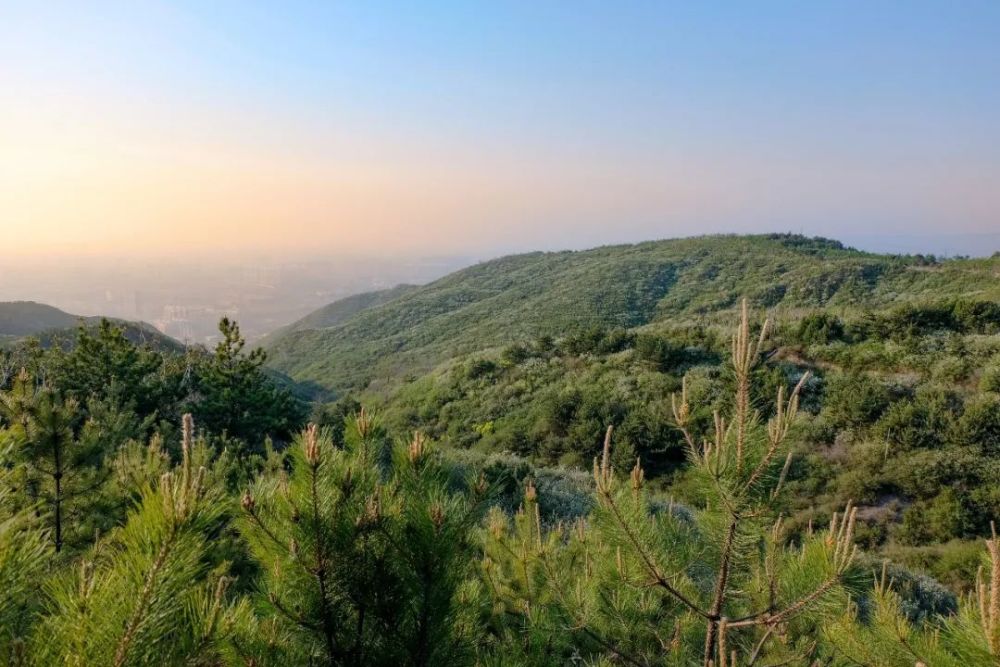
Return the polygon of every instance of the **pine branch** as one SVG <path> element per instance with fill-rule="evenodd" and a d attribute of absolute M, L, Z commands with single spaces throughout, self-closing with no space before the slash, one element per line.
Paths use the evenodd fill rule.
<path fill-rule="evenodd" d="M 331 663 L 335 662 L 339 652 L 337 648 L 332 612 L 329 605 L 326 556 L 322 528 L 317 485 L 319 467 L 321 463 L 321 457 L 316 427 L 313 423 L 307 430 L 306 446 L 306 460 L 310 467 L 310 497 L 312 505 L 312 518 L 314 533 L 314 555 L 316 566 L 313 571 L 319 585 L 321 621 L 326 648 Z"/>
<path fill-rule="evenodd" d="M 600 491 L 619 527 L 627 537 L 629 543 L 639 556 L 649 572 L 651 577 L 656 585 L 662 588 L 669 594 L 693 612 L 706 619 L 711 620 L 711 615 L 703 610 L 675 587 L 663 576 L 660 569 L 656 564 L 652 556 L 642 547 L 641 543 L 621 514 L 609 490 L 605 489 Z"/>
<path fill-rule="evenodd" d="M 177 534 L 177 526 L 172 522 L 171 527 L 152 564 L 146 575 L 144 585 L 136 605 L 126 625 L 125 631 L 117 644 L 113 663 L 115 667 L 120 667 L 125 663 L 129 649 L 144 618 L 155 589 L 157 579 L 174 545 Z"/>

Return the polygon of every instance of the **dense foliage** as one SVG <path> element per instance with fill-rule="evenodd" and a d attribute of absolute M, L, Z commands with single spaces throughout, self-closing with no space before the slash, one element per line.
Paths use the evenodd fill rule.
<path fill-rule="evenodd" d="M 274 362 L 330 401 L 314 417 L 333 428 L 361 402 L 382 405 L 387 424 L 399 431 L 419 429 L 455 448 L 520 454 L 544 465 L 584 466 L 600 448 L 600 434 L 607 424 L 615 425 L 618 457 L 641 456 L 653 484 L 672 484 L 673 494 L 689 503 L 700 500 L 687 486 L 684 445 L 663 405 L 685 375 L 702 408 L 693 418 L 706 422 L 729 381 L 718 365 L 726 350 L 725 325 L 740 294 L 775 313 L 777 325 L 759 374 L 758 408 L 776 386 L 811 370 L 803 418 L 792 440 L 800 455 L 788 476 L 792 493 L 784 508 L 792 525 L 802 528 L 854 499 L 862 518 L 857 530 L 866 547 L 936 576 L 959 590 L 974 572 L 978 551 L 973 540 L 988 533 L 988 522 L 1000 509 L 995 482 L 1000 464 L 997 447 L 1000 406 L 1000 257 L 979 260 L 877 255 L 850 250 L 833 241 L 786 235 L 709 237 L 611 247 L 573 253 L 540 253 L 503 258 L 461 271 L 424 287 L 353 298 L 326 309 L 337 317 L 304 319 L 293 331 L 270 342 Z"/>
<path fill-rule="evenodd" d="M 734 336 L 720 330 L 656 332 L 587 330 L 559 340 L 542 337 L 494 356 L 467 360 L 425 386 L 430 396 L 438 379 L 488 391 L 508 374 L 550 367 L 577 377 L 580 398 L 549 404 L 554 452 L 537 452 L 531 443 L 544 429 L 526 434 L 525 454 L 568 462 L 574 437 L 592 443 L 572 461 L 593 457 L 592 476 L 470 446 L 450 447 L 449 403 L 430 402 L 421 415 L 396 405 L 377 415 L 345 400 L 316 412 L 327 424 L 309 426 L 284 445 L 301 421 L 296 402 L 261 371 L 262 352 L 246 351 L 235 324 L 222 322 L 223 340 L 214 351 L 160 352 L 135 344 L 112 325 L 82 331 L 70 348 L 28 346 L 6 353 L 0 432 L 0 665 L 701 665 L 1000 665 L 1000 541 L 973 521 L 966 534 L 991 536 L 975 545 L 981 570 L 960 602 L 935 583 L 888 564 L 874 578 L 863 509 L 851 503 L 829 510 L 837 495 L 823 486 L 838 477 L 814 469 L 835 464 L 804 444 L 832 432 L 833 446 L 858 449 L 905 397 L 922 419 L 899 417 L 894 425 L 929 423 L 933 433 L 948 410 L 959 440 L 988 462 L 995 435 L 992 409 L 981 396 L 906 395 L 859 371 L 818 381 L 787 359 L 804 351 L 788 342 L 801 330 L 828 337 L 812 355 L 828 363 L 846 336 L 877 340 L 850 321 L 831 326 L 752 327 L 746 309 Z M 642 369 L 635 393 L 616 412 L 580 408 Z M 917 516 L 950 522 L 968 497 L 953 490 Z M 787 513 L 810 483 L 819 498 L 812 524 Z M 420 432 L 396 439 L 397 425 L 416 420 L 439 420 L 434 438 Z M 476 432 L 483 443 L 503 432 L 504 414 Z M 929 525 L 902 521 L 918 542 Z M 910 452 L 927 448 L 917 435 L 905 435 Z M 586 377 L 604 383 L 588 395 Z M 639 404 L 647 417 L 627 421 Z M 898 462 L 877 475 L 898 474 Z"/>

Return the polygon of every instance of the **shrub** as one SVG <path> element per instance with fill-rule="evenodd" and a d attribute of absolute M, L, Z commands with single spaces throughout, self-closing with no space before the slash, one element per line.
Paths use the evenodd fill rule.
<path fill-rule="evenodd" d="M 658 371 L 664 372 L 674 368 L 684 361 L 685 355 L 683 348 L 675 345 L 665 338 L 647 334 L 641 334 L 636 337 L 635 346 L 636 353 L 640 359 L 648 363 Z"/>
<path fill-rule="evenodd" d="M 822 311 L 818 311 L 805 316 L 799 321 L 795 337 L 801 343 L 806 345 L 819 344 L 827 344 L 844 338 L 845 332 L 843 323 L 838 317 Z"/>
<path fill-rule="evenodd" d="M 500 357 L 500 363 L 503 367 L 508 368 L 516 366 L 531 358 L 531 351 L 523 345 L 517 344 L 506 346 L 501 352 Z"/>
<path fill-rule="evenodd" d="M 895 402 L 884 412 L 874 426 L 874 433 L 881 439 L 888 442 L 892 451 L 941 446 L 954 425 L 955 417 L 954 409 L 956 403 L 950 396 L 938 391 L 921 391 L 912 399 L 906 399 Z"/>
<path fill-rule="evenodd" d="M 888 390 L 883 384 L 867 375 L 859 373 L 835 375 L 828 380 L 824 403 L 824 412 L 838 425 L 856 427 L 875 422 L 890 405 L 890 395 Z"/>
<path fill-rule="evenodd" d="M 491 376 L 497 369 L 496 363 L 488 359 L 474 359 L 469 362 L 465 369 L 465 376 L 469 379 L 474 380 Z"/>
<path fill-rule="evenodd" d="M 896 533 L 897 539 L 904 544 L 912 545 L 944 542 L 956 536 L 963 536 L 967 527 L 967 520 L 965 511 L 955 492 L 950 489 L 946 489 L 929 501 L 917 501 L 903 512 L 903 520 Z"/>
<path fill-rule="evenodd" d="M 964 412 L 958 422 L 956 439 L 966 444 L 978 447 L 987 456 L 1000 456 L 1000 396 L 988 395 L 973 400 L 966 404 Z"/>
<path fill-rule="evenodd" d="M 986 392 L 1000 393 L 1000 359 L 995 359 L 985 367 L 981 376 L 979 387 L 981 391 Z"/>

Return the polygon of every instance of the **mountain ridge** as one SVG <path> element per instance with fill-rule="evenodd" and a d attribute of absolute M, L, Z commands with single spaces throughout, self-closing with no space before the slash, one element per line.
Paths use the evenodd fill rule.
<path fill-rule="evenodd" d="M 29 300 L 20 301 L 0 302 L 0 336 L 16 337 L 34 334 L 49 329 L 71 327 L 81 318 L 49 305 Z"/>
<path fill-rule="evenodd" d="M 184 344 L 160 332 L 148 323 L 128 321 L 110 317 L 73 315 L 53 306 L 35 301 L 18 301 L 0 302 L 0 344 L 11 344 L 30 337 L 38 338 L 44 346 L 60 344 L 72 339 L 78 326 L 95 327 L 103 318 L 124 326 L 128 337 L 135 342 L 147 342 L 161 348 L 175 350 L 184 350 Z"/>
<path fill-rule="evenodd" d="M 1000 296 L 997 260 L 937 259 L 920 256 L 880 255 L 850 248 L 835 240 L 786 234 L 748 236 L 720 235 L 607 246 L 581 251 L 537 252 L 502 257 L 462 269 L 433 282 L 355 312 L 324 329 L 301 327 L 267 341 L 272 365 L 296 379 L 311 382 L 333 392 L 360 389 L 374 380 L 425 371 L 446 359 L 531 336 L 558 335 L 592 326 L 634 328 L 665 320 L 707 319 L 731 310 L 743 296 L 756 307 L 783 310 L 838 307 L 878 308 L 901 302 L 959 295 L 989 298 Z"/>
<path fill-rule="evenodd" d="M 261 344 L 266 346 L 270 340 L 275 340 L 283 336 L 299 331 L 314 329 L 330 328 L 336 325 L 361 311 L 386 303 L 419 287 L 418 285 L 403 283 L 393 287 L 354 294 L 337 300 L 315 310 L 298 320 L 267 334 L 260 340 Z"/>

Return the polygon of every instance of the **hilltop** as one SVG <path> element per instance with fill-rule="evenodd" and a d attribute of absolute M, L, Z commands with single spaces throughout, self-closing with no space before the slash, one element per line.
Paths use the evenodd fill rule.
<path fill-rule="evenodd" d="M 30 301 L 18 301 L 14 302 L 0 302 L 0 340 L 4 337 L 20 337 L 39 333 L 47 330 L 72 327 L 78 322 L 80 318 L 48 305 Z"/>
<path fill-rule="evenodd" d="M 0 344 L 10 344 L 29 337 L 37 338 L 43 346 L 66 345 L 74 339 L 76 328 L 80 326 L 91 327 L 97 326 L 102 318 L 98 316 L 86 317 L 71 314 L 52 306 L 31 301 L 17 301 L 15 302 L 0 302 Z M 152 325 L 144 322 L 131 322 L 108 318 L 124 326 L 126 336 L 134 342 L 146 343 L 163 350 L 176 351 L 183 350 L 185 345 L 157 331 Z"/>
<path fill-rule="evenodd" d="M 353 297 L 327 306 L 267 340 L 272 365 L 291 376 L 333 393 L 362 389 L 374 381 L 389 381 L 429 370 L 445 360 L 536 336 L 561 336 L 595 326 L 633 328 L 662 322 L 709 321 L 730 310 L 745 295 L 754 307 L 793 312 L 813 308 L 883 308 L 894 304 L 952 297 L 995 299 L 1000 295 L 1000 261 L 957 259 L 938 261 L 932 257 L 883 255 L 853 250 L 834 240 L 781 234 L 746 236 L 712 236 L 603 247 L 584 251 L 540 252 L 504 257 L 460 270 L 427 285 Z"/>

